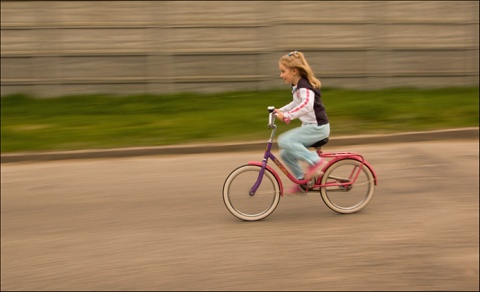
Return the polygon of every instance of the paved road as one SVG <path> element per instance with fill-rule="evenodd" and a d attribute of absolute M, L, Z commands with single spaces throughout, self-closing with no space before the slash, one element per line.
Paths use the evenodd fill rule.
<path fill-rule="evenodd" d="M 379 175 L 379 183 L 372 203 L 359 214 L 340 215 L 328 210 L 317 193 L 303 197 L 285 197 L 271 216 L 259 222 L 242 222 L 228 213 L 221 200 L 221 190 L 225 176 L 239 164 L 260 158 L 260 152 L 253 152 L 53 161 L 47 162 L 2 164 L 1 175 L 1 290 L 422 290 L 479 290 L 479 145 L 478 140 L 346 146 L 328 150 L 343 151 L 350 150 L 363 153 Z"/>

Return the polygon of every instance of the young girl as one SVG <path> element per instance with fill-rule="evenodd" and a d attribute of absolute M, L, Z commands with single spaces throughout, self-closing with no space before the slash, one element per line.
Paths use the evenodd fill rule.
<path fill-rule="evenodd" d="M 302 53 L 295 51 L 281 57 L 279 61 L 280 76 L 287 84 L 292 84 L 293 101 L 281 108 L 275 110 L 278 119 L 287 122 L 291 120 L 299 118 L 303 126 L 287 131 L 278 137 L 278 145 L 281 150 L 280 155 L 297 179 L 310 179 L 321 172 L 322 161 L 316 152 L 311 151 L 307 148 L 316 142 L 325 138 L 329 137 L 330 129 L 328 118 L 323 104 L 321 100 L 320 81 L 315 77 L 313 72 Z M 286 194 L 298 194 L 304 192 L 302 188 L 298 185 L 294 185 Z M 309 166 L 305 175 L 299 161 L 304 160 Z"/>

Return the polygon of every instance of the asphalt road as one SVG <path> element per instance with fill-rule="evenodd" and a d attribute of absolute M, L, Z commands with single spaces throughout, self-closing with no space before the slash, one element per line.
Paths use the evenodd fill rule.
<path fill-rule="evenodd" d="M 263 147 L 254 152 L 182 155 L 13 163 L 1 164 L 1 290 L 240 290 L 438 290 L 449 291 L 479 290 L 479 140 L 447 141 L 345 146 L 325 149 L 331 151 L 354 151 L 362 153 L 376 170 L 379 181 L 373 200 L 367 208 L 356 214 L 340 215 L 328 209 L 317 193 L 299 197 L 283 197 L 276 211 L 269 217 L 259 222 L 243 222 L 232 216 L 224 206 L 221 196 L 222 183 L 230 171 L 249 160 L 261 159 Z"/>

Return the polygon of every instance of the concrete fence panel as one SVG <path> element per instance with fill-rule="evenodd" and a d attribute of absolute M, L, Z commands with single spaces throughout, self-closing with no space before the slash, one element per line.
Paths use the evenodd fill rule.
<path fill-rule="evenodd" d="M 41 97 L 96 93 L 130 94 L 134 93 L 211 92 L 277 88 L 285 85 L 279 78 L 278 58 L 291 50 L 303 51 L 324 86 L 363 89 L 374 89 L 404 86 L 422 87 L 465 86 L 478 86 L 479 1 L 188 1 L 1 1 L 1 94 L 26 93 Z"/>

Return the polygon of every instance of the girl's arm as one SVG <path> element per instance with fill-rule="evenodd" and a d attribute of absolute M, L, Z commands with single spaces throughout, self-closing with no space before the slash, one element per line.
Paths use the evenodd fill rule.
<path fill-rule="evenodd" d="M 295 107 L 295 102 L 293 101 L 288 104 L 279 109 L 279 111 L 285 113 L 283 112 L 287 112 L 289 111 Z"/>
<path fill-rule="evenodd" d="M 286 121 L 284 119 L 284 113 L 294 108 L 295 106 L 295 102 L 293 101 L 283 107 L 279 109 L 275 109 L 275 113 L 277 113 L 276 117 L 280 120 L 282 121 Z"/>
<path fill-rule="evenodd" d="M 315 96 L 314 92 L 306 88 L 299 88 L 295 93 L 295 99 L 300 99 L 301 101 L 296 107 L 289 109 L 285 112 L 280 109 L 284 114 L 284 118 L 292 120 L 298 118 L 314 110 L 313 108 Z"/>

